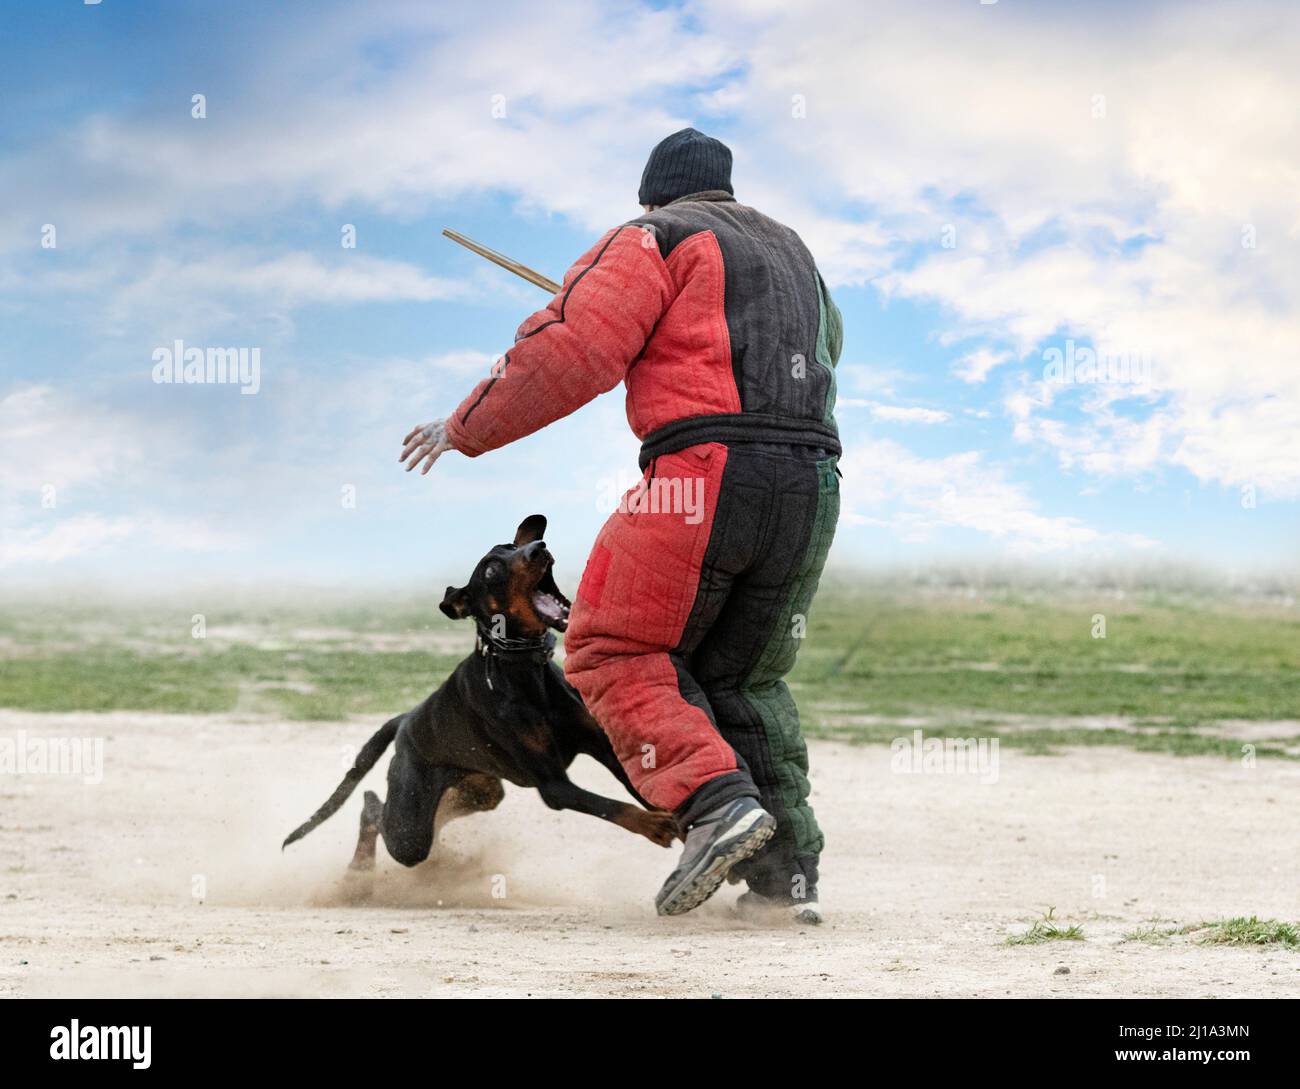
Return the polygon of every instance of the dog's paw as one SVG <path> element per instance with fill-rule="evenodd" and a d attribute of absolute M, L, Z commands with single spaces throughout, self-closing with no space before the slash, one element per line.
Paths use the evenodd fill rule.
<path fill-rule="evenodd" d="M 644 810 L 637 814 L 638 826 L 635 831 L 661 846 L 669 847 L 675 838 L 681 838 L 678 822 L 671 812 L 663 810 Z"/>

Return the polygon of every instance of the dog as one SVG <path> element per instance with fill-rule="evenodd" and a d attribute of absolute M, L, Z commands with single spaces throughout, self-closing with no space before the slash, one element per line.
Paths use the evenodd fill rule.
<path fill-rule="evenodd" d="M 349 869 L 373 870 L 377 838 L 382 836 L 389 855 L 407 867 L 427 860 L 439 829 L 448 819 L 495 808 L 504 796 L 502 780 L 537 790 L 549 808 L 574 810 L 607 820 L 667 848 L 680 834 L 672 813 L 650 808 L 634 790 L 605 734 L 553 661 L 555 632 L 566 629 L 571 605 L 553 581 L 553 558 L 543 542 L 547 521 L 534 514 L 519 524 L 513 543 L 495 546 L 481 559 L 465 587 L 448 586 L 440 608 L 451 619 L 473 618 L 478 634 L 475 650 L 457 666 L 445 682 L 416 708 L 389 720 L 364 744 L 353 765 L 329 799 L 285 839 L 282 849 L 302 838 L 339 809 L 391 743 L 397 748 L 387 771 L 387 799 L 382 803 L 372 791 L 365 792 L 359 840 Z M 642 808 L 594 794 L 570 782 L 566 769 L 583 752 L 610 770 Z"/>

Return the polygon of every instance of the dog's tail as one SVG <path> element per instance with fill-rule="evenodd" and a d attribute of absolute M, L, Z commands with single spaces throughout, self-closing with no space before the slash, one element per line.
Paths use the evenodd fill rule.
<path fill-rule="evenodd" d="M 371 769 L 393 740 L 405 715 L 399 715 L 386 723 L 363 745 L 351 769 L 347 771 L 342 781 L 327 801 L 313 814 L 311 818 L 296 829 L 283 841 L 282 849 L 302 838 L 337 811 L 353 792 L 358 784 Z"/>

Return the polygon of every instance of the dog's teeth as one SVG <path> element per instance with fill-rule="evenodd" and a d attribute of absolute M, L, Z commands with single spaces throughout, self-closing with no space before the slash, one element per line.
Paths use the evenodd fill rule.
<path fill-rule="evenodd" d="M 543 615 L 552 619 L 560 619 L 567 611 L 551 594 L 539 593 L 534 596 L 534 607 Z"/>

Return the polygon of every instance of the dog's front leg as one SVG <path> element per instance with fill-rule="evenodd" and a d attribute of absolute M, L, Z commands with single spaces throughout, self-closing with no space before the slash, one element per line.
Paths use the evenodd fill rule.
<path fill-rule="evenodd" d="M 599 817 L 645 837 L 661 846 L 668 847 L 679 834 L 676 820 L 670 812 L 662 810 L 645 810 L 592 793 L 577 786 L 564 776 L 539 783 L 538 790 L 547 806 L 554 809 L 568 809 Z"/>

